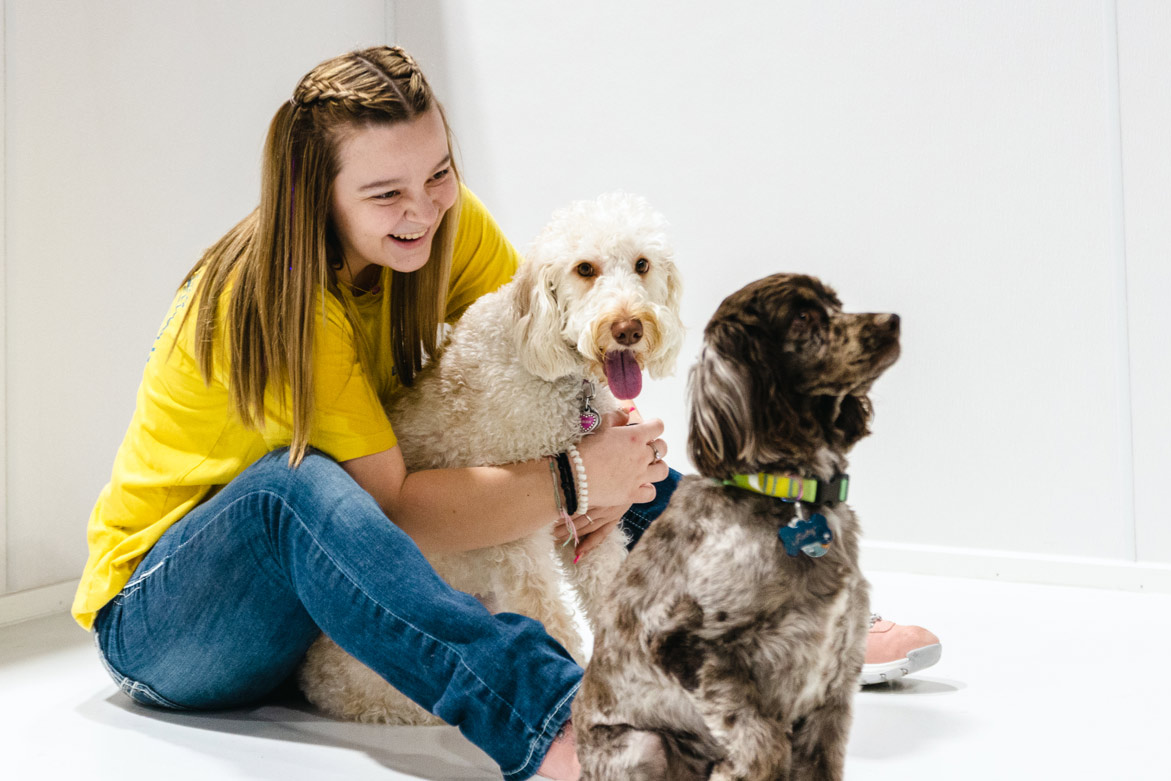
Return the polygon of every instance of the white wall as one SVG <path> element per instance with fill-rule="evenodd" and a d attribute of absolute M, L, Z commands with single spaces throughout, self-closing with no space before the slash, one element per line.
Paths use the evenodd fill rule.
<path fill-rule="evenodd" d="M 1171 124 L 1171 5 L 1161 0 L 1122 0 L 1118 6 L 1121 89 L 1122 153 L 1124 164 L 1126 241 L 1131 352 L 1131 383 L 1135 424 L 1134 443 L 1135 489 L 1138 549 L 1143 558 L 1171 562 L 1171 505 L 1164 490 L 1171 465 L 1171 409 L 1167 402 L 1171 381 L 1171 317 L 1168 306 L 1171 291 L 1171 157 L 1168 153 Z"/>
<path fill-rule="evenodd" d="M 6 237 L 5 220 L 7 211 L 6 204 L 5 170 L 6 166 L 5 156 L 0 153 L 0 236 L 5 237 L 0 243 L 0 347 L 0 399 L 0 408 L 5 414 L 0 415 L 0 497 L 5 498 L 0 503 L 0 594 L 4 594 L 7 577 L 7 489 L 7 450 L 6 377 L 6 311 Z M 0 136 L 6 136 L 6 82 L 6 40 L 5 15 L 0 11 Z"/>
<path fill-rule="evenodd" d="M 42 605 L 41 591 L 64 604 L 85 557 L 83 525 L 127 423 L 145 354 L 173 288 L 198 254 L 255 203 L 262 138 L 272 111 L 313 63 L 350 47 L 396 39 L 417 54 L 449 109 L 468 178 L 522 247 L 558 204 L 620 187 L 646 194 L 671 220 L 688 285 L 684 306 L 691 332 L 678 378 L 648 387 L 642 406 L 666 417 L 675 463 L 683 465 L 684 378 L 704 322 L 721 297 L 753 278 L 785 268 L 821 274 L 853 308 L 898 310 L 905 319 L 905 357 L 877 387 L 875 436 L 856 450 L 854 495 L 878 566 L 1069 582 L 1171 588 L 1171 525 L 1159 492 L 1171 464 L 1171 414 L 1165 404 L 1171 240 L 1171 162 L 1164 151 L 1171 132 L 1171 11 L 1159 0 L 1088 0 L 844 3 L 600 2 L 572 5 L 526 0 L 475 2 L 248 0 L 244 2 L 4 0 L 3 187 L 3 422 L 6 498 L 0 530 L 0 605 Z"/>
<path fill-rule="evenodd" d="M 17 592 L 77 579 L 85 558 L 84 526 L 133 410 L 134 394 L 150 344 L 175 287 L 200 253 L 253 207 L 258 199 L 260 153 L 269 119 L 303 74 L 323 59 L 353 47 L 385 43 L 392 7 L 383 0 L 322 3 L 311 0 L 186 1 L 106 0 L 7 0 L 4 4 L 5 223 L 6 415 L 6 573 L 0 568 L 0 592 Z"/>
<path fill-rule="evenodd" d="M 849 308 L 898 311 L 904 318 L 904 355 L 876 389 L 875 435 L 855 450 L 853 496 L 868 535 L 872 562 L 914 569 L 1110 585 L 1171 587 L 1171 536 L 1157 491 L 1170 467 L 1166 381 L 1168 206 L 1169 22 L 1162 2 L 1119 2 L 1104 1 L 673 3 L 608 0 L 568 7 L 534 0 L 487 3 L 448 1 L 397 5 L 397 39 L 419 57 L 444 98 L 461 147 L 464 173 L 518 243 L 525 244 L 556 204 L 621 187 L 645 194 L 671 219 L 687 286 L 684 308 L 692 332 L 679 379 L 650 388 L 642 405 L 666 418 L 676 463 L 683 464 L 685 368 L 696 352 L 703 324 L 721 298 L 751 279 L 782 269 L 813 272 L 837 287 Z"/>

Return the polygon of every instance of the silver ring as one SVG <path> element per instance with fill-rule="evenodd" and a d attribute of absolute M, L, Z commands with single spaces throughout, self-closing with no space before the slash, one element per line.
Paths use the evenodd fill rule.
<path fill-rule="evenodd" d="M 653 459 L 652 463 L 658 463 L 661 459 L 660 453 L 655 446 L 654 442 L 647 443 L 652 450 L 653 455 Z"/>

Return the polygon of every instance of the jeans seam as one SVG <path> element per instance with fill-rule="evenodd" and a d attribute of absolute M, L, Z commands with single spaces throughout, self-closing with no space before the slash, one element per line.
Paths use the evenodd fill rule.
<path fill-rule="evenodd" d="M 525 759 L 517 768 L 502 772 L 506 776 L 516 774 L 523 770 L 531 763 L 533 754 L 536 749 L 536 743 L 548 733 L 549 723 L 576 694 L 582 684 L 580 680 L 575 683 L 561 700 L 554 707 L 542 723 L 539 734 L 530 742 L 529 751 Z"/>
<path fill-rule="evenodd" d="M 339 573 L 369 600 L 396 620 L 434 642 L 455 656 L 461 666 L 469 673 L 496 699 L 500 702 L 529 730 L 534 729 L 512 706 L 509 702 L 484 681 L 466 662 L 458 650 L 405 619 L 390 608 L 368 594 L 326 549 L 300 517 L 296 510 L 281 496 L 273 492 L 265 490 L 259 490 L 254 493 L 264 493 L 272 496 L 289 510 L 298 523 L 318 548 L 337 568 Z"/>
<path fill-rule="evenodd" d="M 631 509 L 629 509 L 626 514 L 626 520 L 633 521 L 637 520 L 636 526 L 638 526 L 644 531 L 650 526 L 651 521 L 638 511 Z"/>
<path fill-rule="evenodd" d="M 169 700 L 156 692 L 149 686 L 124 675 L 115 669 L 107 658 L 101 646 L 100 637 L 95 630 L 94 635 L 94 643 L 100 661 L 107 672 L 119 690 L 125 695 L 140 704 L 144 704 L 134 696 L 136 693 L 144 696 L 156 705 L 173 710 L 183 711 L 192 709 Z"/>

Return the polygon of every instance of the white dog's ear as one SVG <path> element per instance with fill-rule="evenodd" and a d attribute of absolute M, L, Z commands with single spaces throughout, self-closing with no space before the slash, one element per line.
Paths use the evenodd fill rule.
<path fill-rule="evenodd" d="M 652 377 L 659 378 L 672 375 L 675 370 L 678 354 L 683 344 L 685 329 L 680 316 L 680 303 L 682 288 L 680 275 L 674 263 L 668 261 L 658 265 L 664 272 L 667 291 L 665 305 L 656 308 L 656 318 L 659 324 L 659 336 L 662 340 L 661 348 L 656 359 L 648 362 L 646 368 Z"/>
<path fill-rule="evenodd" d="M 564 337 L 561 310 L 555 293 L 556 269 L 554 265 L 538 263 L 530 260 L 523 263 L 517 273 L 513 292 L 515 309 L 518 315 L 515 337 L 517 350 L 522 366 L 533 375 L 551 381 L 568 374 L 578 367 L 579 361 L 571 346 Z"/>

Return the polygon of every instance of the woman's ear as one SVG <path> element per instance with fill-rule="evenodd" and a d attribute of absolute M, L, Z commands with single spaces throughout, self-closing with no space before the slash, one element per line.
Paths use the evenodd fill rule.
<path fill-rule="evenodd" d="M 556 267 L 551 264 L 542 264 L 530 260 L 522 263 L 516 277 L 513 290 L 514 304 L 518 317 L 515 337 L 517 350 L 523 367 L 535 376 L 551 381 L 572 372 L 580 364 L 576 354 L 562 333 L 563 326 L 561 313 L 556 294 Z"/>

